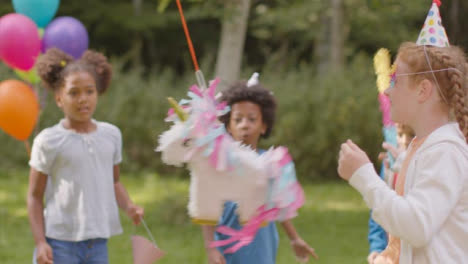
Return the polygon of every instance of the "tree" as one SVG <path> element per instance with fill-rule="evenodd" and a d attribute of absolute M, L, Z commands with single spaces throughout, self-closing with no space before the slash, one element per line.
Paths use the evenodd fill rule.
<path fill-rule="evenodd" d="M 330 69 L 338 71 L 343 68 L 344 58 L 344 40 L 345 38 L 343 28 L 343 0 L 331 0 L 331 21 L 330 25 L 331 29 L 330 46 Z"/>
<path fill-rule="evenodd" d="M 137 16 L 141 15 L 141 11 L 143 0 L 132 0 L 133 5 L 134 9 L 134 14 Z"/>
<path fill-rule="evenodd" d="M 238 79 L 240 71 L 245 40 L 251 1 L 249 0 L 226 0 L 225 4 L 224 15 L 222 22 L 221 38 L 218 51 L 216 66 L 216 76 L 221 79 L 221 87 L 228 85 Z"/>
<path fill-rule="evenodd" d="M 343 0 L 331 0 L 330 5 L 325 7 L 325 12 L 322 12 L 320 20 L 321 20 L 320 27 L 320 34 L 316 41 L 316 47 L 315 54 L 318 74 L 322 75 L 331 70 L 334 71 L 338 71 L 343 68 L 344 58 L 344 45 L 345 37 L 343 13 Z"/>

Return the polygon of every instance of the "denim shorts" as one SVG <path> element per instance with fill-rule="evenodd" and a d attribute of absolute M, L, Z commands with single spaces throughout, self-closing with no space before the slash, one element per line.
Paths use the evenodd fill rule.
<path fill-rule="evenodd" d="M 81 241 L 75 242 L 58 240 L 49 238 L 46 238 L 47 242 L 51 247 L 53 252 L 53 260 L 54 264 L 108 264 L 108 258 L 107 239 L 92 239 Z M 33 259 L 33 264 L 36 264 L 36 251 L 35 249 Z"/>

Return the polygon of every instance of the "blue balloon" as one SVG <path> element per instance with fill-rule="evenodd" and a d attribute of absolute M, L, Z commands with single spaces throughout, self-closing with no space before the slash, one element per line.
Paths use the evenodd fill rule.
<path fill-rule="evenodd" d="M 29 17 L 36 23 L 38 27 L 42 28 L 46 26 L 50 22 L 57 12 L 60 0 L 13 0 L 13 6 L 16 12 L 24 15 Z"/>
<path fill-rule="evenodd" d="M 42 47 L 44 52 L 51 48 L 55 47 L 74 57 L 75 59 L 79 59 L 82 55 L 88 48 L 89 42 L 88 34 L 86 29 L 82 23 L 78 20 L 72 17 L 58 17 L 51 22 L 45 29 L 42 41 Z"/>

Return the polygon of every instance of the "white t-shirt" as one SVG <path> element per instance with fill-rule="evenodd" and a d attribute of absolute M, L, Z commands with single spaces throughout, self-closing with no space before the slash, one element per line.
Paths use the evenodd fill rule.
<path fill-rule="evenodd" d="M 93 121 L 96 125 L 96 130 L 90 133 L 79 133 L 64 128 L 62 119 L 57 125 L 45 129 L 34 139 L 29 166 L 49 176 L 45 192 L 45 203 L 44 216 L 46 237 L 68 241 L 80 241 L 95 238 L 107 238 L 122 232 L 114 189 L 113 166 L 121 162 L 121 156 L 122 142 L 120 130 L 115 126 L 108 123 Z"/>

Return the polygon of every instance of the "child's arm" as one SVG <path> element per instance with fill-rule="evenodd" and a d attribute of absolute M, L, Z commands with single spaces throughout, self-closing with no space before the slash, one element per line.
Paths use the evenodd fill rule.
<path fill-rule="evenodd" d="M 281 224 L 290 240 L 295 254 L 299 261 L 307 262 L 309 259 L 309 255 L 313 256 L 316 259 L 318 259 L 318 255 L 316 254 L 314 249 L 309 246 L 298 234 L 294 226 L 290 220 L 285 220 L 287 221 L 281 222 Z"/>
<path fill-rule="evenodd" d="M 113 170 L 114 174 L 114 187 L 116 199 L 119 207 L 127 213 L 130 219 L 131 218 L 135 225 L 139 225 L 141 217 L 145 214 L 143 209 L 132 202 L 128 194 L 128 193 L 123 185 L 120 181 L 120 172 L 119 165 L 115 165 Z"/>
<path fill-rule="evenodd" d="M 208 261 L 209 264 L 224 264 L 227 262 L 226 261 L 223 255 L 219 252 L 217 248 L 213 248 L 208 245 L 213 241 L 215 230 L 215 226 L 202 225 L 201 228 L 202 228 L 202 232 L 205 244 L 205 248 L 207 253 Z"/>
<path fill-rule="evenodd" d="M 53 264 L 53 256 L 51 247 L 48 244 L 45 237 L 44 218 L 43 211 L 44 209 L 43 200 L 47 182 L 47 175 L 36 170 L 32 168 L 30 170 L 28 194 L 27 197 L 27 205 L 30 224 L 31 228 L 37 251 L 36 261 L 40 264 L 44 263 L 47 264 Z"/>
<path fill-rule="evenodd" d="M 419 170 L 414 178 L 413 186 L 404 196 L 400 196 L 383 183 L 377 176 L 372 164 L 366 154 L 359 147 L 349 140 L 341 146 L 338 171 L 341 178 L 349 181 L 350 185 L 360 192 L 368 206 L 373 209 L 373 218 L 389 233 L 404 240 L 413 247 L 418 248 L 426 246 L 431 242 L 432 237 L 436 234 L 452 212 L 463 193 L 464 184 L 460 184 L 466 179 L 466 168 L 460 158 L 462 154 L 455 145 L 448 143 L 443 143 L 432 146 L 428 151 L 418 157 L 418 164 Z"/>

